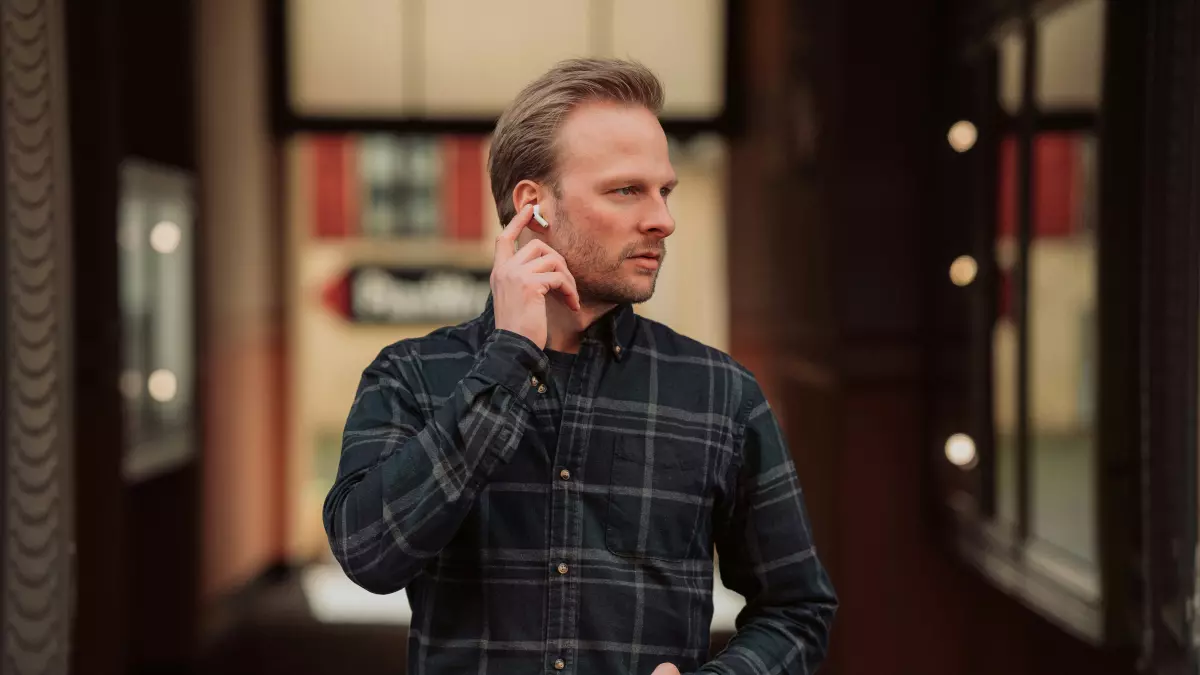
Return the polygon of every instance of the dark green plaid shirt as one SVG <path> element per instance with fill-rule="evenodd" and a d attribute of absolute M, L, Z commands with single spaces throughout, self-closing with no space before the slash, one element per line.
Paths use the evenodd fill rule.
<path fill-rule="evenodd" d="M 799 483 L 780 428 L 753 376 L 729 357 L 620 307 L 589 328 L 562 392 L 549 376 L 547 355 L 525 337 L 495 329 L 491 301 L 483 314 L 472 322 L 390 345 L 366 368 L 346 425 L 338 477 L 326 500 L 323 517 L 333 553 L 351 580 L 378 594 L 406 589 L 412 610 L 408 671 L 414 675 L 549 673 L 597 674 L 650 673 L 660 662 L 674 662 L 682 672 L 812 674 L 822 661 L 838 600 L 814 549 Z M 708 663 L 715 548 L 723 583 L 748 599 L 730 645 Z"/>

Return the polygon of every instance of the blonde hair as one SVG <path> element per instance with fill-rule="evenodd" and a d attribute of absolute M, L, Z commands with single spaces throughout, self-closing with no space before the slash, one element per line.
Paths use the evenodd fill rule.
<path fill-rule="evenodd" d="M 652 71 L 637 62 L 614 59 L 579 58 L 561 62 L 523 89 L 499 118 L 493 134 L 488 161 L 488 168 L 492 193 L 501 223 L 506 225 L 515 215 L 512 194 L 517 184 L 526 179 L 550 184 L 557 195 L 557 133 L 568 114 L 580 104 L 590 102 L 609 102 L 644 107 L 657 115 L 661 113 L 664 95 L 662 83 Z"/>

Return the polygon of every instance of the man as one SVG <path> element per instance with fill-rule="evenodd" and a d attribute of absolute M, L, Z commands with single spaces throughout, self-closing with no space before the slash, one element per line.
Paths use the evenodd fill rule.
<path fill-rule="evenodd" d="M 366 368 L 346 426 L 338 477 L 325 503 L 324 519 L 333 552 L 351 579 L 376 594 L 406 589 L 412 607 L 408 672 L 431 675 L 470 673 L 813 673 L 822 661 L 837 600 L 814 550 L 798 481 L 779 427 L 753 376 L 726 355 L 636 315 L 630 306 L 650 299 L 674 224 L 667 202 L 676 180 L 658 115 L 664 92 L 654 75 L 639 65 L 613 60 L 573 60 L 559 65 L 523 90 L 497 123 L 489 163 L 492 191 L 505 229 L 496 242 L 491 298 L 483 315 L 465 324 L 390 345 Z M 748 598 L 730 644 L 707 664 L 715 547 L 724 584 Z M 531 218 L 535 204 L 548 227 Z"/>

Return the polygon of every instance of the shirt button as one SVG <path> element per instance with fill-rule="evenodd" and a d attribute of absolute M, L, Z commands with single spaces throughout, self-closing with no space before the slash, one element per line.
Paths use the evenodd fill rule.
<path fill-rule="evenodd" d="M 615 345 L 613 349 L 615 355 L 619 357 L 622 352 L 622 347 L 619 345 Z"/>
<path fill-rule="evenodd" d="M 569 481 L 571 476 L 570 472 L 566 469 L 562 469 L 559 474 L 561 480 L 565 481 Z"/>
<path fill-rule="evenodd" d="M 533 376 L 530 381 L 531 382 L 531 386 L 535 387 L 539 385 L 539 381 L 537 377 Z"/>
<path fill-rule="evenodd" d="M 564 563 L 559 563 L 557 567 L 557 572 L 561 575 L 565 575 L 568 571 L 568 566 Z"/>
<path fill-rule="evenodd" d="M 566 663 L 561 659 L 555 660 L 553 665 L 556 670 L 564 670 Z"/>
<path fill-rule="evenodd" d="M 545 385 L 539 385 L 537 389 L 538 393 L 542 394 L 546 393 L 547 389 Z"/>

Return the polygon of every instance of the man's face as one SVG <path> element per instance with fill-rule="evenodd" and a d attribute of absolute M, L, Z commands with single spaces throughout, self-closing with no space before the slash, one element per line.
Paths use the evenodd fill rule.
<path fill-rule="evenodd" d="M 584 302 L 595 304 L 642 303 L 653 295 L 658 272 L 665 256 L 665 240 L 676 227 L 666 201 L 677 180 L 669 159 L 667 139 L 655 115 L 643 107 L 601 103 L 582 104 L 569 115 L 560 130 L 558 141 L 558 186 L 546 215 L 552 224 L 545 238 L 564 257 Z"/>

